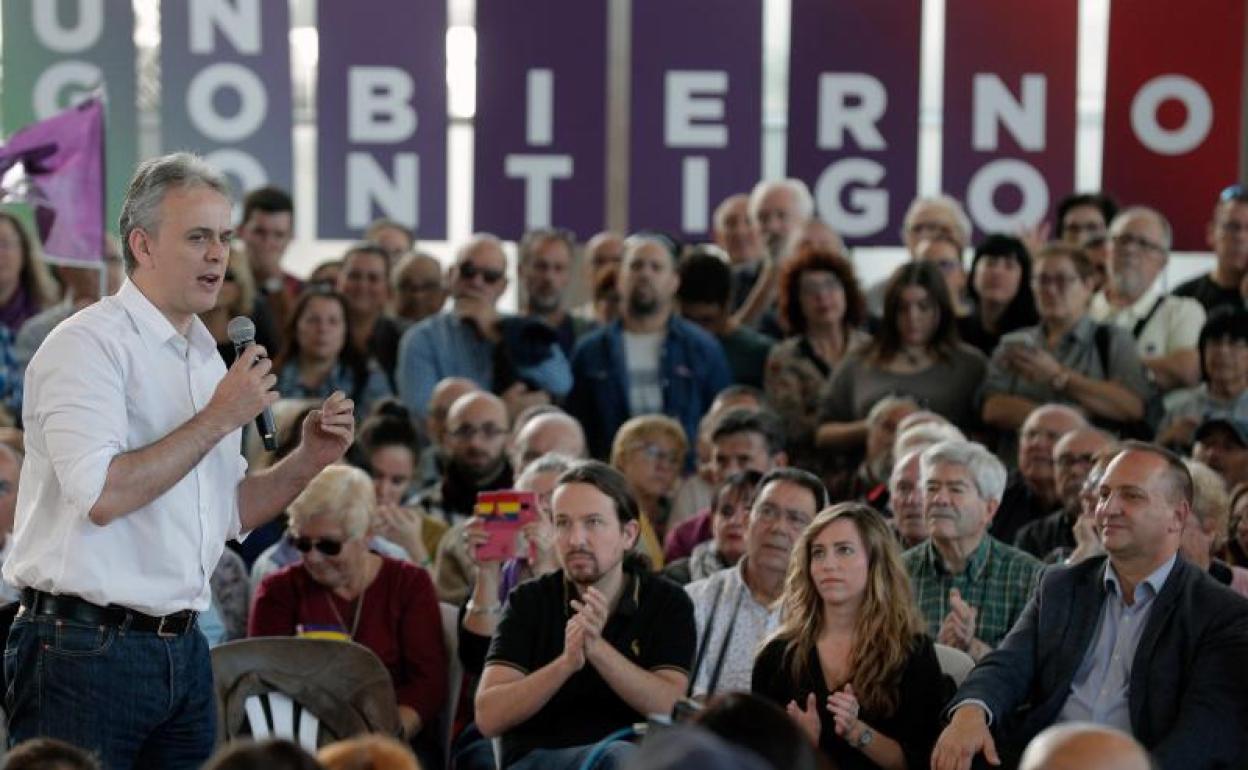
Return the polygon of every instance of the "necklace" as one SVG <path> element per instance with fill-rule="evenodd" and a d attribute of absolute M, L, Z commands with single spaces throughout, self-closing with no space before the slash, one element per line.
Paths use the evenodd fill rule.
<path fill-rule="evenodd" d="M 349 639 L 354 640 L 360 622 L 365 593 L 363 591 L 355 601 L 355 608 L 353 621 L 350 627 Z M 336 605 L 333 592 L 331 591 L 327 593 L 327 600 L 334 616 L 340 627 L 346 630 L 347 626 Z"/>

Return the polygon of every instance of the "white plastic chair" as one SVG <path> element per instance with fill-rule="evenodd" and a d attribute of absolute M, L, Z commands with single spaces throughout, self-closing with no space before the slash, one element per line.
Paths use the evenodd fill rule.
<path fill-rule="evenodd" d="M 961 686 L 966 677 L 975 666 L 975 661 L 970 655 L 963 651 L 949 646 L 938 643 L 934 645 L 941 671 L 952 678 L 957 686 Z"/>

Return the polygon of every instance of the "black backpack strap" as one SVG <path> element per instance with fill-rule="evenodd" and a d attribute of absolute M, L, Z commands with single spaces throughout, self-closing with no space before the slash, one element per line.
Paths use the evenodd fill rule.
<path fill-rule="evenodd" d="M 721 645 L 715 666 L 708 681 L 707 696 L 713 695 L 720 679 L 728 648 L 731 643 L 736 618 L 740 610 L 745 593 L 748 589 L 742 582 Z"/>
<path fill-rule="evenodd" d="M 1103 372 L 1103 376 L 1108 380 L 1110 377 L 1110 362 L 1111 328 L 1105 324 L 1097 324 L 1094 334 L 1094 338 Z"/>
<path fill-rule="evenodd" d="M 1154 303 L 1146 315 L 1135 324 L 1132 330 L 1132 337 L 1138 340 L 1143 330 L 1159 309 L 1167 297 L 1162 294 Z"/>
<path fill-rule="evenodd" d="M 706 653 L 709 642 L 714 626 L 723 590 L 723 581 L 716 585 L 716 591 L 712 600 L 711 607 L 703 637 L 699 644 L 694 662 L 691 671 L 686 694 L 691 697 L 695 683 Z"/>

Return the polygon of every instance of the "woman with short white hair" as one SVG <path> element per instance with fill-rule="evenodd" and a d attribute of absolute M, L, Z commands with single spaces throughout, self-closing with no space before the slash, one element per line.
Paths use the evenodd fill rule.
<path fill-rule="evenodd" d="M 427 573 L 414 565 L 377 554 L 368 548 L 368 532 L 376 504 L 373 481 L 361 469 L 335 464 L 322 470 L 289 506 L 290 523 L 286 538 L 302 555 L 301 560 L 265 578 L 257 590 L 248 626 L 248 636 L 313 635 L 354 641 L 371 649 L 391 673 L 404 734 L 417 748 L 436 747 L 436 737 L 424 728 L 439 714 L 447 696 L 447 656 L 441 632 L 440 612 L 433 584 Z"/>

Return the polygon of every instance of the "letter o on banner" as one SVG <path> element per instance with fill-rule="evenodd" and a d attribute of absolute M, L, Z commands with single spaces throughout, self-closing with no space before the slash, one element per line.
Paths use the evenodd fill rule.
<path fill-rule="evenodd" d="M 228 148 L 222 148 L 212 152 L 205 156 L 205 160 L 225 174 L 232 176 L 238 181 L 240 191 L 252 190 L 265 185 L 269 182 L 267 171 L 252 155 L 236 149 Z"/>
<path fill-rule="evenodd" d="M 1171 74 L 1157 77 L 1149 81 L 1137 93 L 1131 105 L 1131 125 L 1139 140 L 1152 151 L 1164 155 L 1180 155 L 1191 151 L 1202 143 L 1211 129 L 1213 120 L 1213 105 L 1208 93 L 1200 84 L 1188 77 Z M 1182 126 L 1174 130 L 1166 129 L 1157 121 L 1157 114 L 1161 104 L 1172 99 L 1180 101 L 1186 109 L 1186 120 Z"/>
<path fill-rule="evenodd" d="M 1013 159 L 998 159 L 987 164 L 972 177 L 968 186 L 967 203 L 970 214 L 980 229 L 987 232 L 1002 231 L 1009 232 L 1021 226 L 1033 226 L 1042 221 L 1049 207 L 1049 192 L 1045 180 L 1036 169 L 1024 161 Z M 999 186 L 1011 184 L 1021 192 L 1022 203 L 1018 210 L 1011 214 L 1004 214 L 996 209 L 994 195 Z"/>
<path fill-rule="evenodd" d="M 264 87 L 254 71 L 237 63 L 221 62 L 207 67 L 192 79 L 187 92 L 187 111 L 193 125 L 208 139 L 222 143 L 238 141 L 248 137 L 257 131 L 263 123 L 267 112 L 268 97 Z M 233 89 L 239 95 L 240 105 L 237 115 L 230 117 L 220 115 L 213 104 L 213 97 L 222 88 Z"/>

